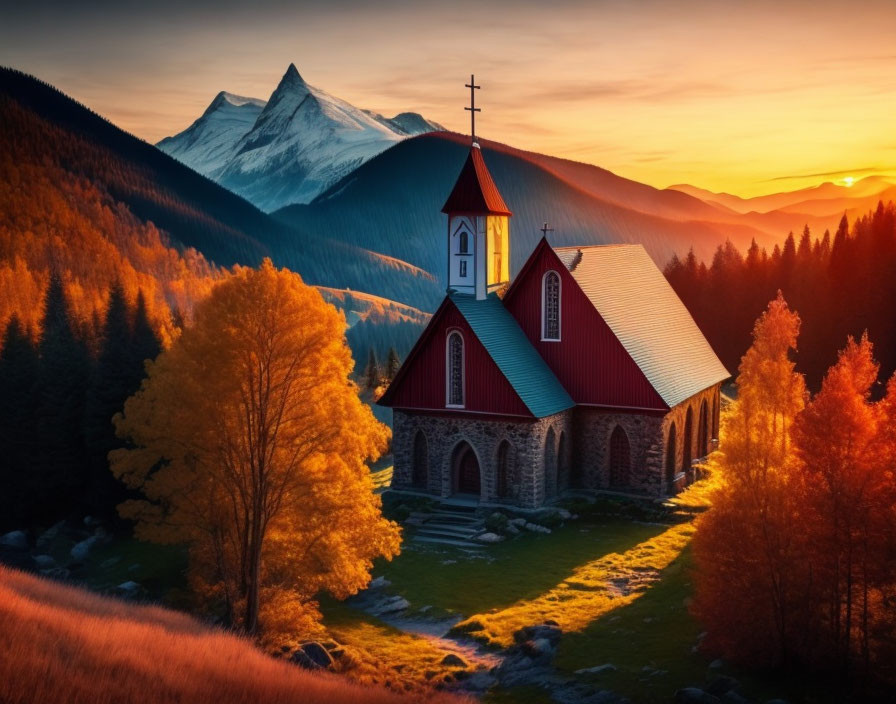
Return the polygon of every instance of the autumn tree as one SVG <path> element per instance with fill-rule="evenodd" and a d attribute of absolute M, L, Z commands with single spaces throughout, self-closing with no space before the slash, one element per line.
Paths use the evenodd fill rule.
<path fill-rule="evenodd" d="M 791 355 L 796 349 L 800 320 L 779 294 L 755 324 L 752 345 L 742 359 L 737 380 L 737 399 L 723 417 L 723 443 L 720 451 L 711 458 L 711 467 L 721 475 L 721 485 L 714 495 L 712 509 L 699 518 L 693 547 L 697 568 L 694 613 L 707 626 L 706 646 L 732 659 L 774 665 L 788 660 L 804 625 L 799 606 L 809 586 L 789 567 L 803 558 L 796 501 L 800 487 L 787 468 L 792 424 L 804 405 L 806 393 L 802 377 L 795 372 Z"/>
<path fill-rule="evenodd" d="M 387 447 L 388 431 L 361 401 L 349 377 L 353 361 L 344 340 L 344 319 L 296 274 L 275 269 L 269 260 L 257 270 L 239 269 L 195 309 L 194 323 L 148 367 L 148 378 L 115 421 L 119 435 L 134 445 L 111 453 L 113 472 L 131 487 L 141 489 L 147 500 L 125 502 L 120 513 L 137 521 L 138 538 L 190 545 L 192 585 L 205 597 L 218 597 L 231 623 L 252 634 L 279 620 L 285 610 L 304 624 L 315 617 L 314 595 L 324 590 L 342 599 L 367 585 L 373 558 L 395 556 L 400 548 L 399 527 L 383 518 L 366 462 L 375 458 Z"/>
<path fill-rule="evenodd" d="M 896 513 L 896 493 L 893 481 L 892 430 L 880 427 L 892 411 L 896 398 L 890 397 L 881 405 L 871 402 L 871 390 L 878 378 L 878 366 L 872 355 L 872 346 L 866 334 L 858 343 L 851 338 L 824 379 L 821 390 L 798 417 L 793 431 L 797 469 L 806 476 L 806 531 L 810 536 L 812 576 L 820 588 L 816 616 L 820 637 L 814 644 L 818 660 L 838 667 L 844 680 L 849 680 L 855 665 L 863 676 L 868 675 L 879 653 L 881 635 L 885 643 L 896 637 L 896 613 L 888 602 L 896 581 L 891 559 L 893 518 Z M 890 394 L 896 389 L 891 381 Z"/>

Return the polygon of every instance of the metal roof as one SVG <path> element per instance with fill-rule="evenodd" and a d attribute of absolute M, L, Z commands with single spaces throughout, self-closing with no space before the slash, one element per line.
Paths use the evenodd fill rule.
<path fill-rule="evenodd" d="M 699 329 L 684 305 L 643 247 L 638 244 L 554 248 L 556 253 L 594 306 L 655 389 L 670 408 L 730 376 Z"/>
<path fill-rule="evenodd" d="M 477 300 L 474 295 L 450 293 L 449 298 L 454 303 L 490 356 L 532 414 L 539 419 L 575 406 L 573 400 L 522 331 L 516 320 L 504 306 L 502 301 L 494 292 L 482 300 Z"/>
<path fill-rule="evenodd" d="M 457 181 L 442 210 L 443 213 L 464 213 L 510 215 L 512 214 L 505 203 L 486 166 L 479 145 L 473 145 L 458 177 Z"/>

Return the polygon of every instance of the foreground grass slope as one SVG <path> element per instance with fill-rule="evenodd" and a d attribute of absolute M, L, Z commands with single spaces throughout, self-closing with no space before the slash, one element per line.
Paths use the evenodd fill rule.
<path fill-rule="evenodd" d="M 136 606 L 42 579 L 0 566 L 0 701 L 9 704 L 100 704 L 126 702 L 131 704 L 289 702 L 312 702 L 388 704 L 408 700 L 384 689 L 364 688 L 334 676 L 308 673 L 286 663 L 270 659 L 244 640 L 204 625 L 187 616 L 158 607 Z"/>

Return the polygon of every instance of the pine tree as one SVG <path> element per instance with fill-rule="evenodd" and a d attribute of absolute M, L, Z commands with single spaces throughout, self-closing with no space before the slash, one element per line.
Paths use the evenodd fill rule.
<path fill-rule="evenodd" d="M 37 471 L 33 473 L 35 494 L 43 498 L 40 505 L 34 505 L 32 517 L 55 518 L 62 510 L 71 509 L 74 501 L 81 499 L 88 482 L 88 461 L 83 429 L 86 394 L 91 368 L 90 360 L 85 344 L 75 334 L 72 316 L 61 278 L 53 274 L 46 294 L 39 346 L 39 388 L 38 392 L 39 420 L 37 428 L 40 453 L 37 463 Z"/>
<path fill-rule="evenodd" d="M 37 351 L 30 337 L 23 328 L 18 317 L 14 315 L 7 324 L 0 352 L 0 457 L 0 529 L 18 528 L 26 517 L 26 509 L 33 499 L 29 491 L 31 484 L 29 475 L 33 468 L 33 457 L 36 447 L 34 431 L 37 418 L 37 406 L 35 392 L 38 370 L 38 360 Z"/>
<path fill-rule="evenodd" d="M 145 297 L 142 290 L 138 290 L 133 320 L 133 330 L 131 343 L 133 359 L 138 363 L 140 380 L 144 377 L 143 369 L 145 361 L 155 359 L 161 351 L 161 343 L 149 319 Z"/>
<path fill-rule="evenodd" d="M 389 382 L 393 381 L 399 370 L 401 364 L 397 353 L 394 347 L 390 347 L 388 353 L 386 365 L 386 377 Z"/>
<path fill-rule="evenodd" d="M 368 362 L 364 374 L 365 387 L 370 390 L 377 388 L 380 384 L 380 372 L 378 362 L 373 347 L 369 347 Z"/>

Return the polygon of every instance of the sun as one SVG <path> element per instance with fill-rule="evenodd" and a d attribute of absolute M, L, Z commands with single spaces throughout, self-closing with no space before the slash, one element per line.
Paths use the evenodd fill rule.
<path fill-rule="evenodd" d="M 855 182 L 855 178 L 850 176 L 843 178 L 843 182 L 846 187 L 851 187 L 853 186 Z"/>

